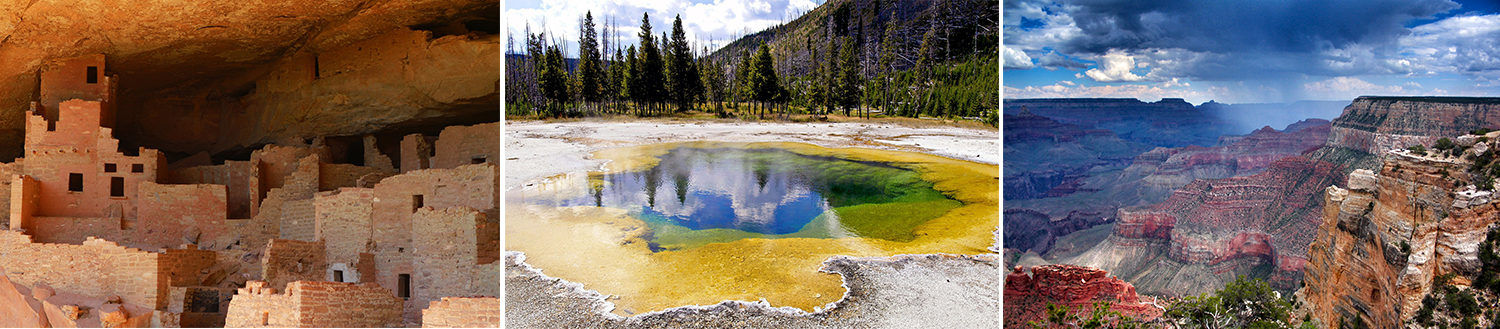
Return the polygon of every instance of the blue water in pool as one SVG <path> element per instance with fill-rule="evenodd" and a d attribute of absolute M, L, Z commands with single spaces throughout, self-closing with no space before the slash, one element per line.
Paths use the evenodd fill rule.
<path fill-rule="evenodd" d="M 799 155 L 785 150 L 767 149 L 712 149 L 678 148 L 662 156 L 659 164 L 647 170 L 603 175 L 589 178 L 602 180 L 604 184 L 588 196 L 562 201 L 558 206 L 598 206 L 638 210 L 636 215 L 644 220 L 677 225 L 696 230 L 721 228 L 766 234 L 787 234 L 796 232 L 823 213 L 836 207 L 872 202 L 884 202 L 882 182 L 872 181 L 841 182 L 833 183 L 822 175 L 866 168 L 890 171 L 906 171 L 889 165 Z"/>

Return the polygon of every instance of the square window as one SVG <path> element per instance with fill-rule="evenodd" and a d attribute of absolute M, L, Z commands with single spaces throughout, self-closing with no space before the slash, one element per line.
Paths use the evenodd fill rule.
<path fill-rule="evenodd" d="M 113 173 L 117 171 L 117 167 L 116 164 L 109 163 L 105 163 L 107 164 L 104 164 L 104 172 L 109 173 Z"/>
<path fill-rule="evenodd" d="M 80 173 L 69 173 L 69 184 L 68 190 L 75 192 L 83 192 L 83 175 Z"/>
<path fill-rule="evenodd" d="M 343 270 L 334 270 L 333 273 L 333 282 L 344 282 L 343 274 Z"/>
<path fill-rule="evenodd" d="M 132 168 L 131 172 L 134 173 L 141 173 L 145 170 L 143 164 L 132 164 Z"/>

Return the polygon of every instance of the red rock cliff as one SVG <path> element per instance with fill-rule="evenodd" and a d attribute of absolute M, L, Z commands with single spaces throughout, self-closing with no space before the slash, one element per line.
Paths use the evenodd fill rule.
<path fill-rule="evenodd" d="M 1155 305 L 1155 300 L 1148 297 L 1143 298 L 1137 294 L 1133 285 L 1108 275 L 1105 271 L 1095 268 L 1070 265 L 1045 265 L 1033 267 L 1029 276 L 1023 267 L 1017 266 L 1006 277 L 1004 295 L 1004 319 L 1006 328 L 1025 328 L 1029 321 L 1046 322 L 1047 304 L 1072 307 L 1072 314 L 1088 315 L 1095 302 L 1110 302 L 1112 310 L 1135 319 L 1146 321 L 1160 317 L 1164 311 Z"/>

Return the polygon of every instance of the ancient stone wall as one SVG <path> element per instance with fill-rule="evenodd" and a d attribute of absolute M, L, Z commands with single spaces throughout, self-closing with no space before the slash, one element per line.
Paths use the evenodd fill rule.
<path fill-rule="evenodd" d="M 489 223 L 484 213 L 465 207 L 450 207 L 438 209 L 425 207 L 413 214 L 412 224 L 413 246 L 413 297 L 407 308 L 408 319 L 418 316 L 419 309 L 444 296 L 470 296 L 474 295 L 499 296 L 499 290 L 483 289 L 493 285 L 482 282 L 481 277 L 490 277 L 479 273 L 491 270 L 498 271 L 496 266 L 484 266 L 479 263 L 479 248 L 490 248 L 488 244 L 480 245 L 479 230 L 489 231 L 489 227 L 499 227 Z"/>
<path fill-rule="evenodd" d="M 316 239 L 326 242 L 327 248 L 327 259 L 330 264 L 341 263 L 353 266 L 360 262 L 360 253 L 366 251 L 367 246 L 372 240 L 371 232 L 372 204 L 374 196 L 374 188 L 354 188 L 350 187 L 327 192 L 320 192 L 315 198 L 316 218 L 317 226 Z"/>
<path fill-rule="evenodd" d="M 502 315 L 500 311 L 502 302 L 500 298 L 477 297 L 444 297 L 437 301 L 431 302 L 429 307 L 423 310 L 422 324 L 424 328 L 495 328 L 500 327 Z"/>
<path fill-rule="evenodd" d="M 401 164 L 400 169 L 402 173 L 405 173 L 417 170 L 432 168 L 432 158 L 435 151 L 433 147 L 433 141 L 421 134 L 408 134 L 402 140 L 400 146 L 400 158 Z"/>
<path fill-rule="evenodd" d="M 311 242 L 292 240 L 274 239 L 268 243 L 261 262 L 262 268 L 262 279 L 269 283 L 272 288 L 284 288 L 287 283 L 294 281 L 323 281 L 328 264 L 325 255 L 325 248 L 323 242 Z"/>
<path fill-rule="evenodd" d="M 231 301 L 225 327 L 395 327 L 403 325 L 400 316 L 401 299 L 391 295 L 390 291 L 377 285 L 368 283 L 363 284 L 301 281 L 289 283 L 285 294 L 279 294 L 265 282 L 251 281 L 246 288 L 241 288 Z"/>
<path fill-rule="evenodd" d="M 498 166 L 492 164 L 463 165 L 454 169 L 433 169 L 414 171 L 387 178 L 375 187 L 375 200 L 373 204 L 373 239 L 375 243 L 376 282 L 387 287 L 398 287 L 399 275 L 406 274 L 411 276 L 413 297 L 422 288 L 416 283 L 419 279 L 413 268 L 414 257 L 423 257 L 413 251 L 415 240 L 429 239 L 414 231 L 415 214 L 420 208 L 445 209 L 451 207 L 464 207 L 485 213 L 484 218 L 498 218 Z M 415 311 L 422 306 L 407 306 L 409 320 L 420 315 Z M 473 250 L 478 248 L 471 244 L 461 248 Z M 454 294 L 471 295 L 475 293 Z"/>
<path fill-rule="evenodd" d="M 360 166 L 348 164 L 338 164 L 322 163 L 319 170 L 319 191 L 331 191 L 343 187 L 372 187 L 382 179 L 394 173 L 380 168 Z"/>
<path fill-rule="evenodd" d="M 391 158 L 381 152 L 379 148 L 377 138 L 371 134 L 367 134 L 362 137 L 364 160 L 364 166 L 378 169 L 383 172 L 394 173 L 398 172 Z"/>
<path fill-rule="evenodd" d="M 9 225 L 10 230 L 30 230 L 35 222 L 34 216 L 39 204 L 40 182 L 31 177 L 24 175 L 12 175 L 10 180 Z"/>
<path fill-rule="evenodd" d="M 123 247 L 113 242 L 90 238 L 80 244 L 34 243 L 30 236 L 13 231 L 0 231 L 0 267 L 8 272 L 4 274 L 15 282 L 27 285 L 45 283 L 61 291 L 66 291 L 98 299 L 104 299 L 111 295 L 118 295 L 127 303 L 160 309 L 168 305 L 166 296 L 170 278 L 176 277 L 183 281 L 190 275 L 195 276 L 202 267 L 211 262 L 212 252 L 195 250 L 168 250 L 164 254 Z"/>
<path fill-rule="evenodd" d="M 114 77 L 106 76 L 106 60 L 104 54 L 93 54 L 66 59 L 50 63 L 48 67 L 40 72 L 39 104 L 49 109 L 57 109 L 61 102 L 74 99 L 104 102 L 111 101 L 114 87 Z M 112 119 L 102 126 L 113 127 L 112 113 L 107 113 L 104 119 Z M 58 116 L 50 113 L 44 117 L 50 120 L 57 120 Z M 89 75 L 91 66 L 94 74 L 91 83 Z"/>
<path fill-rule="evenodd" d="M 111 129 L 99 126 L 100 102 L 70 100 L 62 103 L 61 120 L 55 123 L 55 131 L 49 131 L 47 121 L 34 114 L 29 117 L 25 161 L 30 164 L 22 172 L 40 181 L 42 186 L 38 214 L 48 216 L 85 217 L 116 217 L 125 219 L 127 226 L 135 221 L 136 214 L 133 203 L 137 185 L 143 182 L 156 182 L 166 164 L 164 156 L 158 151 L 141 148 L 138 156 L 128 156 L 118 151 L 118 142 L 111 134 Z"/>
<path fill-rule="evenodd" d="M 498 165 L 500 158 L 499 140 L 500 128 L 498 122 L 466 126 L 451 126 L 444 129 L 435 144 L 435 155 L 432 160 L 432 168 L 447 169 L 469 164 L 484 163 L 493 163 Z"/>
<path fill-rule="evenodd" d="M 214 184 L 225 185 L 227 192 L 228 218 L 237 219 L 251 219 L 258 210 L 260 199 L 260 187 L 259 164 L 254 161 L 226 161 L 220 165 L 190 167 L 172 171 L 168 182 L 174 184 Z"/>
<path fill-rule="evenodd" d="M 139 194 L 141 198 L 137 203 L 138 215 L 140 219 L 134 230 L 134 243 L 155 246 L 167 246 L 186 243 L 199 244 L 208 249 L 219 249 L 231 243 L 233 239 L 226 224 L 226 213 L 227 193 L 225 185 L 209 184 L 199 184 L 167 185 L 147 182 L 140 185 Z"/>

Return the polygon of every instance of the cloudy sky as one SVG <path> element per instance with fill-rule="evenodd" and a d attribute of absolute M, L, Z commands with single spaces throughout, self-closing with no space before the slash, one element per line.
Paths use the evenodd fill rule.
<path fill-rule="evenodd" d="M 516 49 L 524 49 L 524 30 L 529 23 L 533 33 L 546 29 L 550 38 L 559 38 L 572 58 L 577 52 L 580 23 L 586 12 L 592 12 L 597 27 L 602 29 L 605 17 L 612 17 L 619 26 L 618 39 L 626 45 L 639 43 L 637 35 L 643 13 L 649 13 L 654 34 L 670 33 L 673 16 L 681 15 L 687 36 L 701 46 L 706 45 L 713 49 L 729 42 L 735 37 L 755 32 L 797 17 L 824 2 L 822 0 L 564 0 L 505 0 L 504 5 L 504 24 L 514 36 Z"/>
<path fill-rule="evenodd" d="M 1282 102 L 1300 100 L 1349 100 L 1362 95 L 1419 95 L 1500 96 L 1500 6 L 1491 0 L 1068 0 L 1003 0 L 1003 92 L 1005 98 L 1084 97 L 1133 97 L 1148 101 L 1177 96 L 1195 104 L 1213 100 L 1230 103 Z"/>

